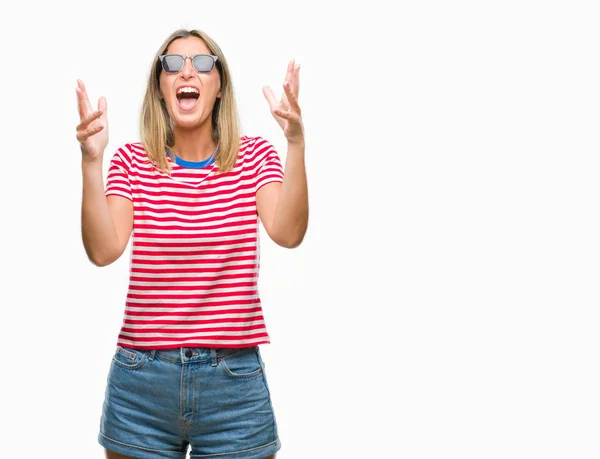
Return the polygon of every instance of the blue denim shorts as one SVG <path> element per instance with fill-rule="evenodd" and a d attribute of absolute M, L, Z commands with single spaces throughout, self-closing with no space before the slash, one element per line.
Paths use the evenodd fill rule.
<path fill-rule="evenodd" d="M 143 459 L 185 458 L 190 447 L 190 458 L 239 459 L 264 459 L 280 449 L 276 422 L 266 378 L 264 365 L 258 346 L 239 348 L 213 348 L 183 347 L 175 349 L 141 350 L 117 346 L 108 375 L 98 438 L 99 443 L 105 448 L 127 456 Z"/>

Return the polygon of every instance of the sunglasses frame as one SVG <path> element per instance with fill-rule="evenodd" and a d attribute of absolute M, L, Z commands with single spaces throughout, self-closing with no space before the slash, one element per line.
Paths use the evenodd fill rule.
<path fill-rule="evenodd" d="M 185 56 L 180 54 L 176 54 L 167 54 L 159 55 L 159 59 L 161 64 L 162 70 L 169 74 L 175 74 L 179 73 L 184 69 L 185 65 L 185 61 L 189 58 L 192 62 L 192 66 L 197 73 L 210 73 L 214 69 L 217 59 L 218 61 L 218 56 L 207 54 L 199 54 L 192 56 Z M 179 70 L 175 72 L 170 72 L 166 70 L 163 59 L 168 56 L 180 56 L 183 60 L 183 64 Z M 211 69 L 206 71 L 198 71 L 194 65 L 194 58 L 200 56 L 208 56 L 213 59 L 213 63 Z"/>

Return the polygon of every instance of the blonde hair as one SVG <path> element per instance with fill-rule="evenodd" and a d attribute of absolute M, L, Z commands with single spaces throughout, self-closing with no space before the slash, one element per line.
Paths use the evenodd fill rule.
<path fill-rule="evenodd" d="M 200 38 L 206 45 L 212 54 L 218 56 L 215 66 L 220 75 L 221 83 L 221 97 L 216 99 L 212 114 L 212 137 L 219 147 L 214 159 L 220 172 L 229 172 L 233 167 L 238 157 L 240 138 L 240 126 L 231 78 L 226 59 L 219 46 L 206 33 L 196 30 L 179 29 L 170 35 L 160 48 L 155 57 L 150 73 L 141 113 L 140 122 L 140 138 L 149 159 L 161 171 L 170 175 L 171 169 L 165 151 L 169 154 L 173 162 L 175 154 L 171 147 L 174 143 L 174 135 L 170 125 L 170 119 L 164 101 L 160 98 L 159 80 L 162 69 L 159 56 L 165 53 L 172 42 L 179 38 L 186 38 L 192 36 Z"/>

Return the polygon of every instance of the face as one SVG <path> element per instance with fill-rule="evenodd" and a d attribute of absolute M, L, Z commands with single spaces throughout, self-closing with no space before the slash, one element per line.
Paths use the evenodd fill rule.
<path fill-rule="evenodd" d="M 176 128 L 196 128 L 211 118 L 211 114 L 217 97 L 221 97 L 220 86 L 220 77 L 215 64 L 212 70 L 208 73 L 199 73 L 194 69 L 191 59 L 186 58 L 183 69 L 179 73 L 171 74 L 162 70 L 160 76 L 160 93 L 165 102 L 171 121 Z M 184 38 L 180 38 L 171 43 L 164 54 L 178 54 L 192 57 L 198 54 L 212 54 L 200 38 L 191 36 Z M 189 90 L 183 95 L 180 88 L 195 88 L 198 94 L 192 95 Z"/>

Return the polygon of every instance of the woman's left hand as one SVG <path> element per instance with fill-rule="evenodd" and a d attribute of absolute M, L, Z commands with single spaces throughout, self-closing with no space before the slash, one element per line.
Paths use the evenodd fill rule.
<path fill-rule="evenodd" d="M 298 104 L 299 82 L 299 74 L 300 65 L 291 60 L 288 65 L 287 72 L 283 85 L 284 91 L 281 101 L 277 101 L 270 86 L 263 86 L 263 92 L 270 106 L 271 112 L 275 119 L 284 131 L 284 134 L 289 143 L 299 143 L 304 142 L 304 133 L 300 108 Z"/>

